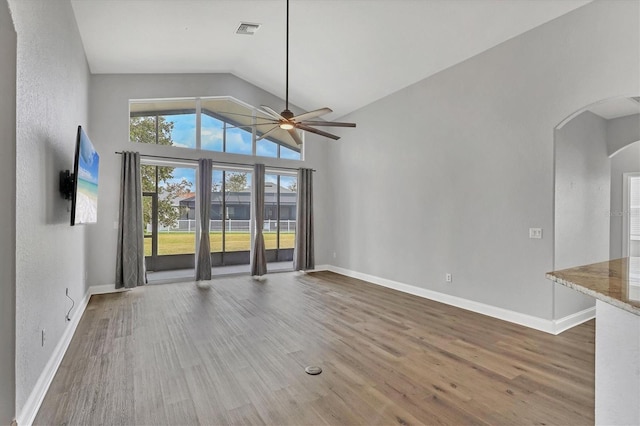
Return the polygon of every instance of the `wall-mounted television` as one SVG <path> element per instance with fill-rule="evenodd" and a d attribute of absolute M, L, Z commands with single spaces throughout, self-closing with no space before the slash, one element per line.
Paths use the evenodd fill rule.
<path fill-rule="evenodd" d="M 69 170 L 61 171 L 60 180 L 60 190 L 65 199 L 71 199 L 71 216 L 70 221 L 71 225 L 91 223 L 97 222 L 98 190 L 99 155 L 82 127 L 78 125 L 75 150 L 73 175 Z"/>

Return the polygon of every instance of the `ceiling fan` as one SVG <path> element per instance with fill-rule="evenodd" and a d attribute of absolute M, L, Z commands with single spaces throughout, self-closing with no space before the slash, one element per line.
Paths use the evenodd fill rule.
<path fill-rule="evenodd" d="M 278 129 L 282 129 L 287 131 L 297 145 L 301 145 L 302 141 L 297 133 L 296 129 L 305 131 L 336 140 L 340 139 L 340 137 L 330 133 L 314 128 L 323 126 L 332 127 L 356 127 L 356 123 L 316 121 L 312 120 L 333 111 L 326 107 L 294 116 L 294 115 L 289 109 L 289 7 L 289 0 L 286 0 L 286 79 L 285 108 L 280 114 L 268 106 L 261 105 L 258 111 L 262 113 L 268 117 L 265 124 L 273 124 L 272 128 L 260 136 L 257 140 L 262 139 Z"/>

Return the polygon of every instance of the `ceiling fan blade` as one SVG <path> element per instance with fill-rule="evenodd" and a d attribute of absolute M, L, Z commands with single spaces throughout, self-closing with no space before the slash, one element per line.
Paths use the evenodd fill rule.
<path fill-rule="evenodd" d="M 266 132 L 264 133 L 260 136 L 256 138 L 256 141 L 259 141 L 265 138 L 271 133 L 280 127 L 277 125 L 275 125 L 275 126 Z"/>
<path fill-rule="evenodd" d="M 262 112 L 268 115 L 277 120 L 284 119 L 282 116 L 271 108 L 267 106 L 263 105 L 260 106 L 261 113 Z"/>
<path fill-rule="evenodd" d="M 271 126 L 276 125 L 279 123 L 274 121 L 272 122 L 258 123 L 254 124 L 240 125 L 228 125 L 227 124 L 226 129 L 240 128 L 251 128 L 259 126 L 269 125 Z"/>
<path fill-rule="evenodd" d="M 294 120 L 298 122 L 303 121 L 307 119 L 311 119 L 317 117 L 333 112 L 330 108 L 325 107 L 320 109 L 301 114 L 297 116 L 294 116 L 293 119 Z"/>
<path fill-rule="evenodd" d="M 293 139 L 297 145 L 302 145 L 302 141 L 299 136 L 296 130 L 294 129 L 289 129 L 288 132 Z"/>
<path fill-rule="evenodd" d="M 337 136 L 327 132 L 310 127 L 300 123 L 296 123 L 296 127 L 302 130 L 317 134 L 322 136 L 336 140 L 340 139 L 341 138 Z"/>
<path fill-rule="evenodd" d="M 339 127 L 356 127 L 356 123 L 338 122 L 314 121 L 305 121 L 299 124 L 315 126 Z"/>

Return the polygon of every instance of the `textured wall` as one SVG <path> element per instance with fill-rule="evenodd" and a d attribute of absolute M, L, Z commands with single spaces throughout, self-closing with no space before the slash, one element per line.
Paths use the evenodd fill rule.
<path fill-rule="evenodd" d="M 3 201 L 0 205 L 0 219 L 3 223 L 0 227 L 0 386 L 0 425 L 9 424 L 15 415 L 15 247 L 15 187 L 16 179 L 15 168 L 16 68 L 16 35 L 7 2 L 0 0 L 0 71 L 0 183 L 0 197 Z"/>
<path fill-rule="evenodd" d="M 636 114 L 609 120 L 608 119 L 607 126 L 608 155 L 612 155 L 629 144 L 634 142 L 640 139 L 640 114 Z"/>
<path fill-rule="evenodd" d="M 337 266 L 437 291 L 547 319 L 553 318 L 553 285 L 543 277 L 553 267 L 554 127 L 576 110 L 595 101 L 640 91 L 640 39 L 629 35 L 638 34 L 640 3 L 633 1 L 596 1 L 517 37 L 344 117 L 344 121 L 356 121 L 358 129 L 330 148 L 329 157 L 333 207 L 333 248 Z M 543 240 L 528 239 L 528 227 L 544 228 Z M 444 279 L 446 272 L 454 274 L 450 285 Z"/>
<path fill-rule="evenodd" d="M 209 96 L 232 96 L 251 105 L 268 105 L 277 110 L 284 105 L 284 101 L 230 74 L 186 75 L 94 75 L 91 80 L 90 103 L 91 138 L 96 148 L 101 154 L 101 174 L 98 223 L 89 230 L 88 247 L 89 285 L 114 284 L 117 234 L 114 224 L 118 219 L 118 201 L 121 158 L 115 151 L 132 150 L 142 153 L 195 159 L 204 155 L 219 161 L 250 163 L 255 159 L 249 156 L 207 152 L 200 152 L 193 150 L 133 143 L 129 142 L 129 99 L 136 99 Z M 290 167 L 312 167 L 317 170 L 314 180 L 316 235 L 317 264 L 327 263 L 326 248 L 331 234 L 325 212 L 327 187 L 326 151 L 329 140 L 312 136 L 307 138 L 305 150 L 305 162 L 264 158 L 257 160 L 268 165 Z"/>
<path fill-rule="evenodd" d="M 65 288 L 69 288 L 70 295 L 78 302 L 85 293 L 85 227 L 70 227 L 68 203 L 61 198 L 58 188 L 58 175 L 61 169 L 72 169 L 77 125 L 87 125 L 89 72 L 72 9 L 69 1 L 33 0 L 25 1 L 9 0 L 18 36 L 17 87 L 17 128 L 16 171 L 17 187 L 16 208 L 17 212 L 16 275 L 17 282 L 16 405 L 19 414 L 67 325 L 65 315 L 71 304 L 65 296 Z M 46 328 L 46 344 L 41 346 L 41 330 Z"/>
<path fill-rule="evenodd" d="M 610 220 L 608 214 L 610 207 L 610 177 L 611 171 L 610 160 L 607 154 L 606 127 L 606 119 L 587 111 L 575 117 L 560 129 L 556 130 L 555 145 L 555 231 L 554 270 L 563 269 L 576 266 L 604 261 L 609 258 L 609 234 Z M 558 286 L 555 290 L 555 305 L 556 317 L 561 317 L 594 306 L 593 298 L 578 294 L 569 288 Z"/>

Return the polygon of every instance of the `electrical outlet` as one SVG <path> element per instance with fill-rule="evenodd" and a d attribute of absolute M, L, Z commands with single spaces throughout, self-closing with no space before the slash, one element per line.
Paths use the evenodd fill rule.
<path fill-rule="evenodd" d="M 43 347 L 45 346 L 46 338 L 46 331 L 47 330 L 43 329 L 41 331 L 41 346 Z"/>
<path fill-rule="evenodd" d="M 542 228 L 529 228 L 529 238 L 532 239 L 542 239 Z"/>
<path fill-rule="evenodd" d="M 66 288 L 65 291 L 65 295 L 68 296 L 69 296 L 69 288 Z"/>
<path fill-rule="evenodd" d="M 336 259 L 336 253 L 334 250 L 333 254 L 333 258 Z"/>
<path fill-rule="evenodd" d="M 445 277 L 445 281 L 450 283 L 451 281 L 452 283 L 452 274 L 448 273 L 447 273 Z"/>

